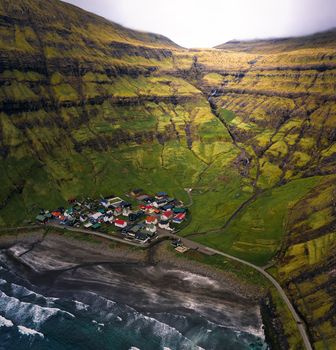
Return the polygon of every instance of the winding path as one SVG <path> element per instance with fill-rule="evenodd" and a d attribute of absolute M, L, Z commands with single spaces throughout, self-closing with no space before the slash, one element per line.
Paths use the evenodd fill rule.
<path fill-rule="evenodd" d="M 285 292 L 279 283 L 267 272 L 262 268 L 248 262 L 232 256 L 211 248 L 206 248 L 210 251 L 241 263 L 247 265 L 261 273 L 265 277 L 274 285 L 283 300 L 289 309 L 297 325 L 298 329 L 300 333 L 306 349 L 311 350 L 313 349 L 306 331 L 305 325 L 297 313 Z"/>
<path fill-rule="evenodd" d="M 161 238 L 165 237 L 168 238 L 181 239 L 182 243 L 188 247 L 195 249 L 201 248 L 235 261 L 239 262 L 252 268 L 256 270 L 269 280 L 277 290 L 282 299 L 287 306 L 291 313 L 296 323 L 301 336 L 305 346 L 306 350 L 313 350 L 313 348 L 308 337 L 304 323 L 299 316 L 296 311 L 280 284 L 263 268 L 241 259 L 212 248 L 206 246 L 195 242 L 185 238 L 179 236 L 175 234 L 166 234 L 160 236 Z"/>

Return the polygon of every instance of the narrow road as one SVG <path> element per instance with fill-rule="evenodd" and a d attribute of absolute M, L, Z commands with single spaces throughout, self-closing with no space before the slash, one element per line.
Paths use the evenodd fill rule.
<path fill-rule="evenodd" d="M 296 323 L 300 333 L 305 346 L 307 350 L 311 350 L 313 349 L 308 336 L 306 330 L 304 323 L 299 316 L 287 296 L 285 292 L 279 283 L 268 273 L 262 268 L 248 262 L 232 256 L 211 248 L 206 248 L 210 251 L 241 263 L 247 265 L 256 270 L 266 277 L 275 287 L 285 303 L 291 312 L 294 319 Z"/>
<path fill-rule="evenodd" d="M 163 238 L 164 237 L 176 239 L 180 239 L 184 245 L 193 249 L 201 248 L 222 256 L 235 261 L 239 262 L 252 268 L 256 270 L 260 273 L 272 283 L 287 306 L 291 313 L 296 323 L 301 336 L 305 346 L 306 350 L 313 350 L 312 346 L 308 337 L 304 323 L 299 316 L 287 296 L 285 292 L 279 283 L 268 273 L 263 268 L 246 261 L 220 251 L 179 236 L 175 234 L 166 234 L 159 237 Z"/>
<path fill-rule="evenodd" d="M 169 233 L 162 230 L 158 230 L 158 234 L 159 240 L 152 243 L 153 245 L 165 239 L 180 239 L 184 245 L 192 249 L 202 249 L 238 262 L 248 266 L 256 270 L 271 282 L 277 290 L 282 299 L 290 311 L 296 323 L 305 346 L 306 350 L 313 350 L 312 346 L 308 337 L 304 323 L 299 316 L 291 303 L 282 287 L 270 274 L 265 271 L 263 267 L 260 267 L 242 259 L 233 256 L 190 240 L 173 233 Z M 103 233 L 84 229 L 69 227 L 67 225 L 66 230 L 93 235 L 125 244 L 142 248 L 147 248 L 150 244 L 145 244 L 137 243 Z M 65 229 L 64 225 L 52 224 L 48 224 L 46 225 L 60 229 Z"/>
<path fill-rule="evenodd" d="M 88 234 L 90 235 L 99 237 L 118 242 L 125 244 L 142 248 L 144 248 L 148 247 L 148 244 L 145 244 L 133 242 L 122 238 L 120 238 L 100 232 L 78 228 L 71 227 L 63 225 L 55 224 L 46 224 L 47 226 L 56 228 L 58 229 L 71 231 L 75 232 Z"/>

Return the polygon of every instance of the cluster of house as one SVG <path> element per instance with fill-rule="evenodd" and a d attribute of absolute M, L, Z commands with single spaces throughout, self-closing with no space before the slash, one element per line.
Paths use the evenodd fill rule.
<path fill-rule="evenodd" d="M 60 207 L 53 211 L 46 211 L 42 210 L 35 220 L 41 223 L 49 222 L 68 226 L 83 227 L 86 229 L 97 230 L 106 232 L 110 231 L 109 226 L 113 226 L 115 231 L 120 231 L 123 235 L 129 239 L 135 239 L 142 242 L 147 242 L 156 235 L 158 229 L 173 231 L 175 226 L 180 224 L 186 219 L 187 209 L 183 207 L 183 203 L 174 198 L 170 198 L 166 192 L 159 192 L 152 196 L 144 193 L 139 188 L 131 192 L 129 196 L 133 197 L 139 204 L 133 209 L 132 204 L 118 197 L 113 196 L 96 200 L 89 199 L 81 201 L 74 199 L 69 200 L 70 207 L 66 208 Z"/>

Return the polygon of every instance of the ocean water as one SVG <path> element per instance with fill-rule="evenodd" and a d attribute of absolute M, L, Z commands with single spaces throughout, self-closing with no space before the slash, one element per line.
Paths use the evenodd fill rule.
<path fill-rule="evenodd" d="M 249 326 L 245 324 L 242 331 L 228 322 L 226 314 L 221 323 L 220 312 L 216 313 L 216 321 L 207 317 L 207 314 L 190 295 L 185 299 L 188 307 L 180 308 L 174 308 L 146 307 L 146 303 L 142 303 L 141 311 L 135 309 L 137 293 L 130 293 L 131 303 L 127 303 L 127 289 L 123 289 L 123 298 L 118 297 L 118 292 L 115 298 L 103 296 L 96 292 L 88 291 L 84 288 L 47 288 L 37 287 L 21 277 L 8 266 L 4 257 L 0 264 L 0 350 L 23 350 L 32 349 L 36 350 L 85 349 L 100 350 L 109 349 L 124 350 L 215 349 L 253 349 L 264 350 L 269 348 L 263 338 L 263 332 L 253 325 Z M 191 279 L 194 285 L 195 281 L 192 274 L 184 276 L 186 280 Z M 199 276 L 195 283 L 208 283 Z M 152 295 L 153 304 L 161 302 Z M 170 275 L 182 273 L 178 271 L 170 271 Z M 113 297 L 113 284 L 110 293 Z"/>

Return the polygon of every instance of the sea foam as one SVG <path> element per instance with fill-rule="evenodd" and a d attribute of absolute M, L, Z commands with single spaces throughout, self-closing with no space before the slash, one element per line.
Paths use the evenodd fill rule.
<path fill-rule="evenodd" d="M 13 322 L 0 315 L 0 327 L 11 327 L 13 326 Z"/>
<path fill-rule="evenodd" d="M 44 307 L 34 304 L 26 302 L 23 302 L 18 299 L 14 297 L 9 296 L 0 290 L 0 310 L 4 315 L 5 317 L 9 317 L 17 323 L 23 323 L 28 324 L 32 323 L 36 326 L 38 326 L 54 315 L 59 314 L 66 315 L 74 318 L 74 315 L 66 311 L 57 308 L 49 307 Z"/>
<path fill-rule="evenodd" d="M 33 329 L 20 325 L 18 327 L 18 331 L 22 334 L 28 336 L 39 336 L 43 338 L 45 338 L 44 337 L 43 333 L 37 331 Z"/>
<path fill-rule="evenodd" d="M 211 286 L 214 288 L 218 288 L 220 287 L 217 281 L 205 276 L 185 271 L 177 270 L 167 270 L 168 273 L 175 274 L 181 277 L 181 280 L 188 282 L 192 285 L 195 286 Z"/>

